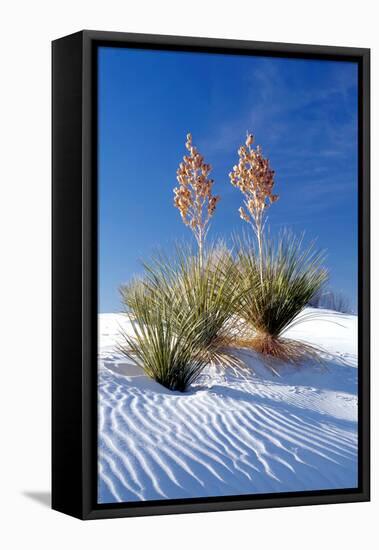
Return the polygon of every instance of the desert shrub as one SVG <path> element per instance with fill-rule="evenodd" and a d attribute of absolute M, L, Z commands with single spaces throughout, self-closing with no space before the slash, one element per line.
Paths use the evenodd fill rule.
<path fill-rule="evenodd" d="M 327 273 L 322 266 L 323 254 L 317 251 L 313 245 L 303 246 L 303 239 L 284 232 L 275 244 L 270 238 L 266 238 L 260 254 L 255 249 L 254 242 L 246 236 L 237 243 L 236 271 L 241 289 L 240 308 L 239 313 L 245 324 L 245 332 L 241 334 L 240 343 L 247 345 L 266 355 L 295 361 L 312 350 L 310 346 L 292 341 L 283 338 L 283 333 L 291 326 L 305 317 L 297 317 L 317 292 L 318 293 L 327 280 Z"/>
<path fill-rule="evenodd" d="M 202 322 L 194 315 L 187 316 L 179 327 L 175 312 L 176 308 L 175 302 L 169 303 L 164 300 L 156 300 L 156 296 L 141 282 L 134 282 L 123 288 L 122 292 L 128 309 L 128 315 L 133 329 L 131 334 L 123 329 L 120 334 L 121 339 L 118 347 L 121 352 L 144 370 L 147 375 L 169 389 L 183 392 L 196 380 L 205 366 L 203 350 L 203 342 L 198 342 L 204 328 L 200 326 Z"/>
<path fill-rule="evenodd" d="M 236 358 L 233 342 L 236 333 L 234 326 L 238 319 L 236 315 L 240 302 L 238 281 L 235 276 L 235 265 L 230 252 L 223 246 L 211 247 L 201 256 L 189 247 L 177 245 L 174 255 L 156 254 L 150 262 L 144 264 L 144 273 L 143 278 L 121 288 L 121 297 L 134 330 L 134 335 L 122 334 L 123 343 L 119 348 L 122 352 L 141 366 L 148 375 L 167 387 L 184 391 L 198 376 L 206 364 L 214 362 L 237 366 L 241 362 Z"/>
<path fill-rule="evenodd" d="M 351 313 L 351 308 L 349 300 L 342 292 L 337 292 L 330 289 L 326 289 L 318 292 L 309 302 L 309 306 L 316 308 L 327 309 L 335 311 L 342 313 Z"/>
<path fill-rule="evenodd" d="M 175 253 L 170 257 L 163 255 L 156 256 L 150 264 L 145 264 L 145 284 L 147 291 L 154 295 L 157 302 L 164 302 L 170 305 L 175 324 L 178 332 L 188 317 L 194 316 L 198 322 L 197 326 L 200 332 L 197 341 L 203 349 L 204 357 L 207 362 L 236 362 L 232 347 L 233 333 L 240 301 L 239 296 L 240 289 L 235 276 L 235 265 L 231 254 L 224 245 L 210 246 L 202 256 L 193 251 L 191 247 L 178 245 L 175 249 Z"/>

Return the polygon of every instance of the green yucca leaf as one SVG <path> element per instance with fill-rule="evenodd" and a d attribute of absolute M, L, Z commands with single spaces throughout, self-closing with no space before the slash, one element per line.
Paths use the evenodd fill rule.
<path fill-rule="evenodd" d="M 121 288 L 121 295 L 134 329 L 134 336 L 123 335 L 124 344 L 120 346 L 121 351 L 138 362 L 148 375 L 169 388 L 184 391 L 199 375 L 206 364 L 214 360 L 236 365 L 238 362 L 228 344 L 231 339 L 233 319 L 240 304 L 238 282 L 235 276 L 235 266 L 230 252 L 220 245 L 209 248 L 201 259 L 191 248 L 177 245 L 173 255 L 156 254 L 152 261 L 144 264 L 144 278 Z"/>
<path fill-rule="evenodd" d="M 283 233 L 275 244 L 269 237 L 265 239 L 262 261 L 263 282 L 260 278 L 260 262 L 259 257 L 255 251 L 253 242 L 247 236 L 237 241 L 237 251 L 236 270 L 241 288 L 246 290 L 241 296 L 240 315 L 248 325 L 256 332 L 278 337 L 293 324 L 296 318 L 325 283 L 328 277 L 326 270 L 322 267 L 324 259 L 324 254 L 318 251 L 313 244 L 304 245 L 302 236 L 298 237 L 289 233 Z"/>

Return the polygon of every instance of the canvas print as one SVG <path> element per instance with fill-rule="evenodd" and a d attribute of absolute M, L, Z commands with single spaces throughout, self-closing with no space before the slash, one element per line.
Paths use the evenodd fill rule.
<path fill-rule="evenodd" d="M 287 494 L 358 487 L 357 418 L 358 408 L 357 315 L 358 221 L 358 63 L 343 61 L 115 47 L 98 48 L 98 353 L 98 504 L 106 504 L 251 495 Z"/>

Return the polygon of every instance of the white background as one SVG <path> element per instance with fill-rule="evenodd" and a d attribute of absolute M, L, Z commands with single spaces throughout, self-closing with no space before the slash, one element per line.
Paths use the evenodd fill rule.
<path fill-rule="evenodd" d="M 0 114 L 1 151 L 0 170 L 1 276 L 0 293 L 0 422 L 0 476 L 0 540 L 3 548 L 69 549 L 82 547 L 143 549 L 232 548 L 298 549 L 373 548 L 378 539 L 377 460 L 375 429 L 379 398 L 375 388 L 377 361 L 373 361 L 373 502 L 327 506 L 82 522 L 52 511 L 40 501 L 46 501 L 50 480 L 50 224 L 50 41 L 83 28 L 122 31 L 367 47 L 372 47 L 373 147 L 373 281 L 377 273 L 376 237 L 378 228 L 376 180 L 377 176 L 378 124 L 375 100 L 378 95 L 378 23 L 374 1 L 300 0 L 261 1 L 163 0 L 118 1 L 114 0 L 32 0 L 16 1 L 2 3 L 1 13 Z M 375 317 L 378 292 L 373 289 L 373 312 Z M 377 318 L 373 318 L 374 338 Z"/>

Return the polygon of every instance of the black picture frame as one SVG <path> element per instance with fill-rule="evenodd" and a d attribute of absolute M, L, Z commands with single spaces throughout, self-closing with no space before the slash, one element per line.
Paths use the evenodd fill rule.
<path fill-rule="evenodd" d="M 359 48 L 273 43 L 233 40 L 137 34 L 85 30 L 56 40 L 52 44 L 52 92 L 53 96 L 52 119 L 53 240 L 52 343 L 52 508 L 81 519 L 86 519 L 291 506 L 366 501 L 370 498 L 370 50 Z M 97 174 L 97 104 L 96 89 L 97 75 L 96 50 L 101 45 L 136 48 L 226 53 L 244 55 L 266 55 L 282 57 L 357 61 L 359 69 L 359 211 L 358 215 L 359 227 L 358 304 L 359 326 L 358 334 L 359 382 L 358 386 L 359 488 L 249 496 L 198 498 L 188 500 L 160 501 L 114 504 L 98 504 L 96 496 L 97 478 Z"/>

